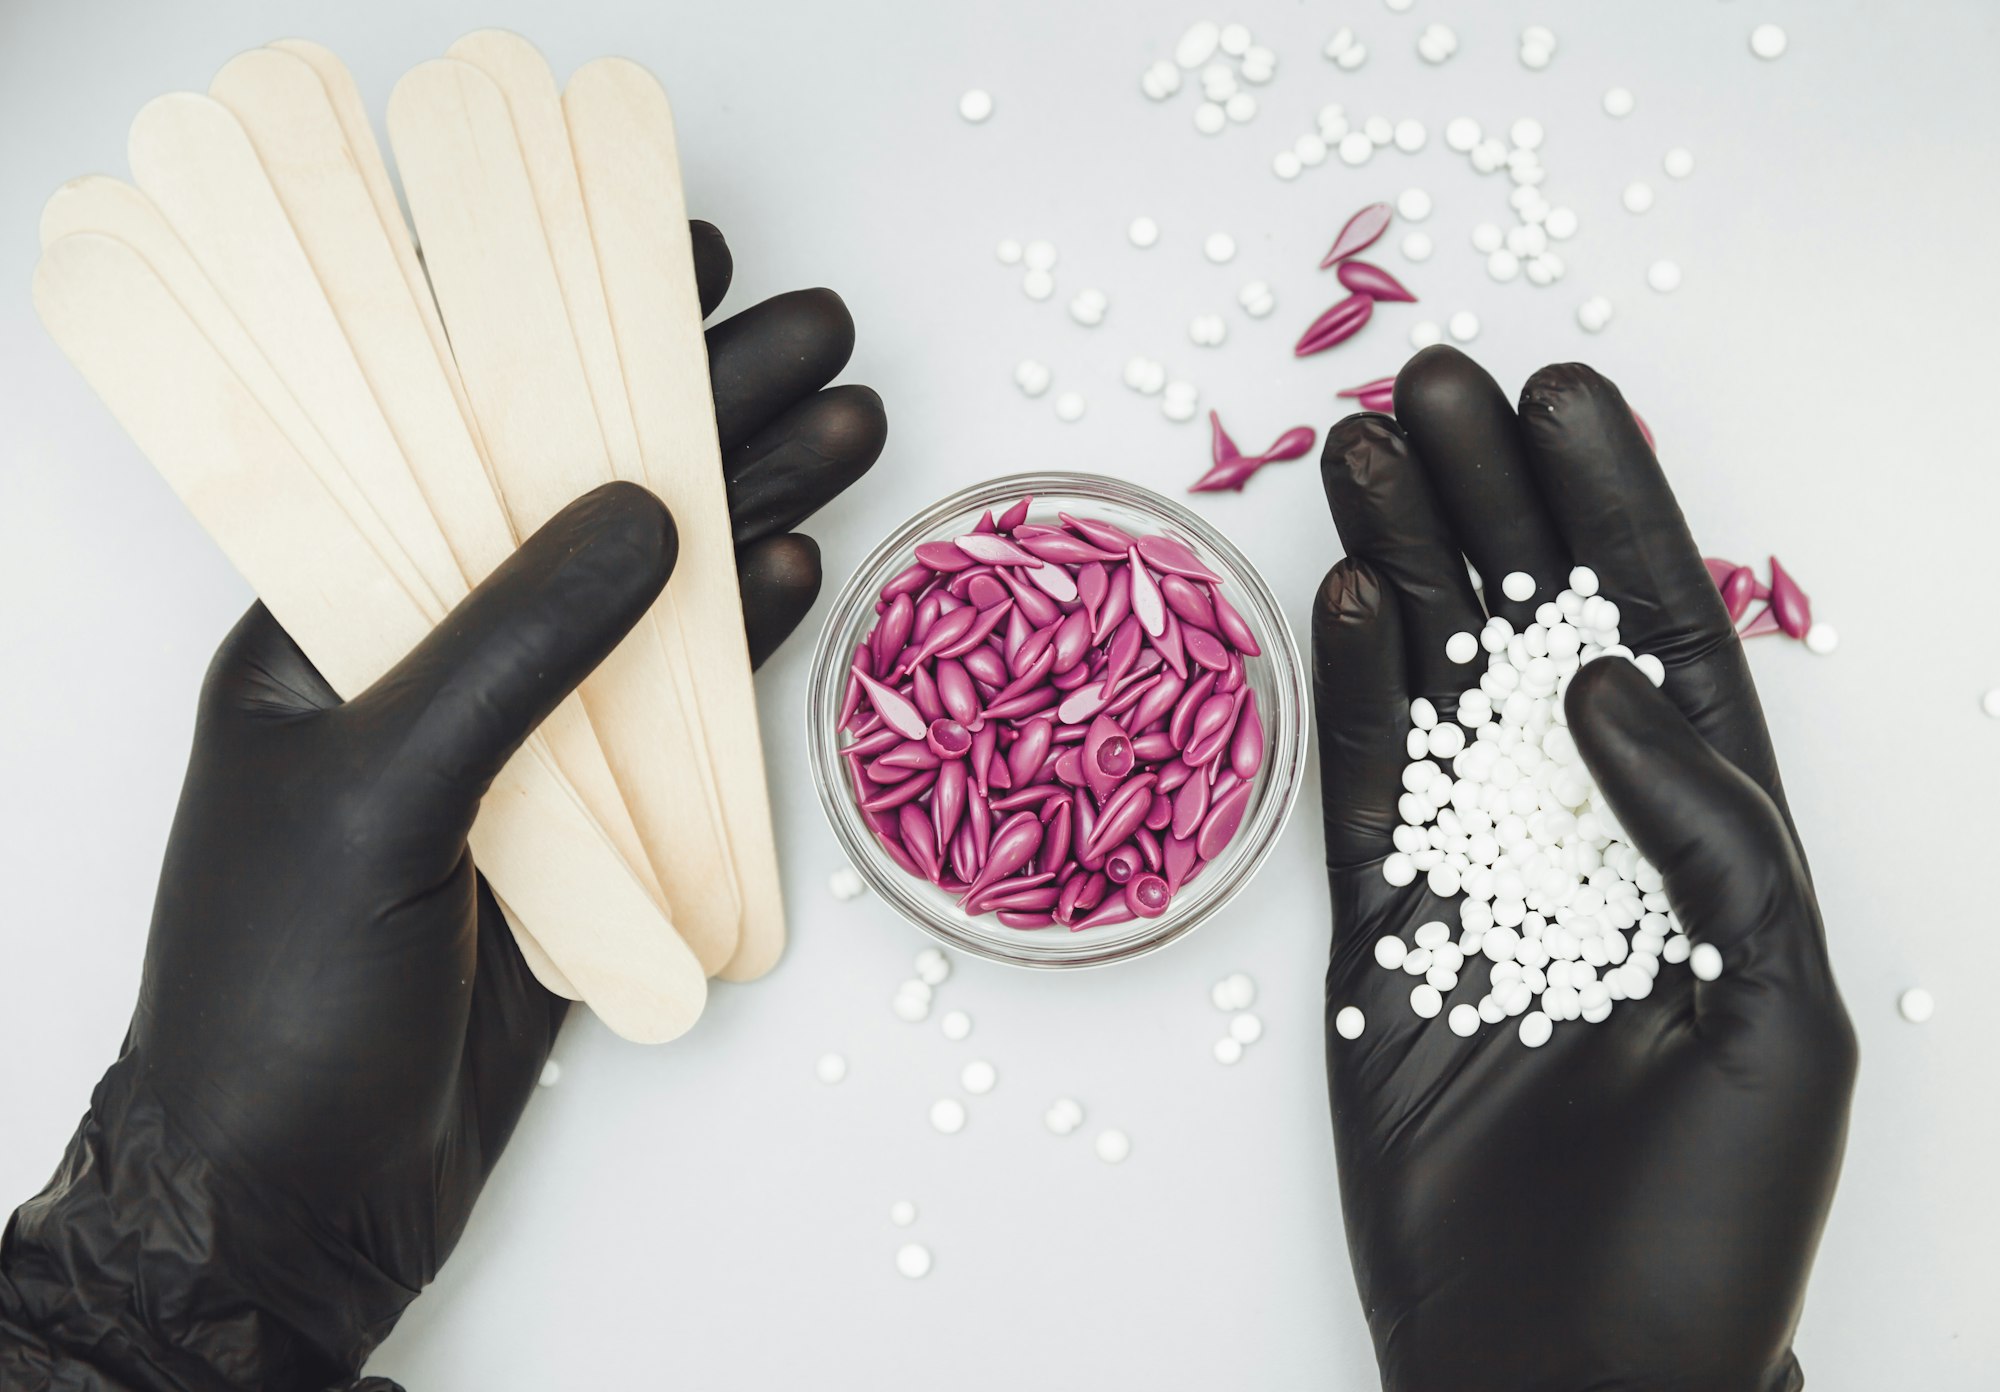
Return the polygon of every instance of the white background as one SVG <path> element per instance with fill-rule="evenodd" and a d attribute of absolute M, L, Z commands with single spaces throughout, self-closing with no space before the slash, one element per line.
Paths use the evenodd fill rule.
<path fill-rule="evenodd" d="M 1471 307 L 1486 324 L 1475 349 L 1510 388 L 1542 361 L 1585 355 L 1617 377 L 1649 421 L 1707 550 L 1753 562 L 1776 550 L 1845 637 L 1831 660 L 1767 638 L 1753 656 L 1864 1052 L 1850 1145 L 1799 1341 L 1813 1387 L 1967 1389 L 2000 1383 L 1992 1021 L 1995 726 L 1977 701 L 1996 682 L 1993 402 L 1998 10 L 1985 0 L 1479 3 L 1258 4 L 1236 12 L 1280 58 L 1256 121 L 1209 140 L 1192 131 L 1192 90 L 1161 107 L 1140 98 L 1136 77 L 1199 12 L 1128 0 L 902 3 L 368 0 L 0 0 L 0 846 L 0 1194 L 12 1202 L 42 1185 L 124 1028 L 202 667 L 250 596 L 38 328 L 28 302 L 39 202 L 65 177 L 122 169 L 124 125 L 148 97 L 205 82 L 235 50 L 294 33 L 342 52 L 378 114 L 397 75 L 474 26 L 509 25 L 541 42 L 560 73 L 608 51 L 652 65 L 676 97 L 693 209 L 726 229 L 740 268 L 729 309 L 797 284 L 838 287 L 860 325 L 853 371 L 887 399 L 892 441 L 872 476 L 817 521 L 831 592 L 878 536 L 921 504 L 975 479 L 1032 466 L 1098 469 L 1174 491 L 1203 467 L 1207 440 L 1118 384 L 1125 357 L 1144 351 L 1198 383 L 1246 447 L 1338 414 L 1332 390 L 1395 370 L 1413 321 Z M 803 774 L 802 680 L 819 613 L 760 679 L 796 946 L 766 983 L 722 990 L 690 1039 L 648 1051 L 576 1018 L 558 1046 L 565 1080 L 537 1098 L 456 1256 L 373 1364 L 418 1389 L 856 1387 L 1365 1387 L 1374 1370 L 1344 1251 L 1323 1091 L 1319 986 L 1328 927 L 1313 792 L 1252 892 L 1192 940 L 1127 968 L 1050 978 L 965 961 L 939 996 L 977 1021 L 964 1045 L 892 1017 L 888 1001 L 923 939 L 872 900 L 836 904 L 825 890 L 837 854 Z M 1476 220 L 1506 221 L 1505 181 L 1479 178 L 1438 137 L 1454 115 L 1546 122 L 1547 193 L 1583 217 L 1557 289 L 1489 283 L 1466 238 Z M 1333 354 L 1296 364 L 1289 342 L 1337 292 L 1314 263 L 1349 212 L 1417 183 L 1436 196 L 1431 263 L 1381 257 L 1421 294 Z M 1259 562 L 1303 635 L 1310 593 L 1338 548 L 1309 462 L 1199 505 Z M 1324 102 L 1430 123 L 1431 148 L 1279 183 L 1268 166 Z M 1234 1070 L 1215 1065 L 1209 983 L 1234 969 L 1255 974 L 1268 1034 Z M 1051 237 L 1061 249 L 1056 300 L 1032 305 L 991 251 L 1005 235 Z M 956 1138 L 932 1133 L 925 1114 L 971 1056 L 993 1060 L 1002 1080 Z M 1091 400 L 1073 427 L 1009 385 L 1026 354 Z M 1546 73 L 1518 65 L 1515 35 L 1531 21 L 1553 26 L 1561 48 Z M 1336 24 L 1353 24 L 1373 57 L 1350 75 L 1317 56 Z M 1463 43 L 1442 69 L 1418 62 L 1413 37 L 1442 18 Z M 1089 1112 L 1083 1134 L 1057 1141 L 1039 1116 L 1065 1092 Z M 1076 327 L 1061 306 L 1087 284 L 1111 297 L 1103 328 Z M 1940 1000 L 1932 1024 L 1901 1023 L 1895 993 L 1920 981 Z M 1753 60 L 1746 34 L 1773 18 L 1792 35 L 1782 62 Z M 912 1235 L 937 1253 L 929 1280 L 898 1277 L 892 1253 Z M 1255 276 L 1276 286 L 1278 313 L 1248 321 L 1234 291 Z M 1130 1131 L 1132 1159 L 1108 1168 L 1088 1148 L 1101 1124 Z M 1618 307 L 1602 338 L 1579 332 L 1573 308 L 1596 291 Z M 1230 322 L 1222 349 L 1190 346 L 1187 318 L 1214 310 Z M 994 119 L 971 129 L 954 112 L 967 86 L 995 92 Z M 1643 270 L 1662 255 L 1686 268 L 1678 295 L 1653 295 Z M 1242 248 L 1226 269 L 1202 261 L 1200 238 L 1224 228 Z M 1659 206 L 1634 218 L 1617 201 L 1630 178 L 1654 182 Z M 1155 250 L 1130 249 L 1122 229 L 1142 211 L 1166 229 Z M 1685 142 L 1699 161 L 1685 184 L 1660 173 L 1660 154 Z M 1598 98 L 1614 82 L 1635 90 L 1638 113 L 1612 122 Z M 822 1050 L 851 1058 L 844 1085 L 813 1080 Z M 886 1220 L 902 1197 L 922 1210 L 911 1234 Z"/>

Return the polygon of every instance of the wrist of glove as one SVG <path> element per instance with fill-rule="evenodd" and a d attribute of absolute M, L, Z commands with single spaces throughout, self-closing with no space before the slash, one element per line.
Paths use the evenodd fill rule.
<path fill-rule="evenodd" d="M 348 1388 L 362 1363 L 417 1292 L 396 1282 L 271 1189 L 241 1182 L 178 1130 L 145 1085 L 143 1061 L 129 1052 L 106 1072 L 51 1184 L 17 1211 L 0 1241 L 0 1386 L 121 1392 Z"/>

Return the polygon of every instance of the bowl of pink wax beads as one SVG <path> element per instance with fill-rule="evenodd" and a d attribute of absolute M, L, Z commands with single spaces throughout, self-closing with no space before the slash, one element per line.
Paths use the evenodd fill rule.
<path fill-rule="evenodd" d="M 1250 880 L 1276 841 L 1299 791 L 1305 758 L 1307 697 L 1303 664 L 1275 598 L 1243 554 L 1197 515 L 1166 497 L 1118 480 L 1082 474 L 1032 474 L 992 480 L 943 499 L 900 526 L 861 564 L 837 600 L 818 644 L 809 681 L 809 747 L 821 802 L 847 854 L 877 894 L 948 945 L 995 960 L 1042 968 L 1096 966 L 1141 955 L 1185 935 L 1220 910 Z"/>

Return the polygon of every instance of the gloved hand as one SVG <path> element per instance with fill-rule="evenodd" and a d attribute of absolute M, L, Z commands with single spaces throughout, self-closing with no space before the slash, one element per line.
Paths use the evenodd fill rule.
<path fill-rule="evenodd" d="M 260 604 L 225 639 L 205 682 L 188 776 L 167 850 L 137 1006 L 122 1054 L 103 1080 L 53 1182 L 14 1215 L 0 1244 L 0 1388 L 12 1389 L 320 1389 L 345 1386 L 451 1251 L 534 1086 L 567 1006 L 532 979 L 467 851 L 466 838 L 487 783 L 542 718 L 609 652 L 658 595 L 675 562 L 676 530 L 661 503 L 633 484 L 597 488 L 549 521 L 392 672 L 344 705 Z M 853 324 L 831 291 L 774 298 L 710 329 L 709 351 L 752 654 L 760 662 L 807 613 L 821 582 L 816 547 L 788 530 L 865 472 L 881 449 L 886 425 L 878 398 L 864 386 L 820 390 L 848 360 Z M 704 312 L 721 300 L 732 268 L 719 232 L 694 225 Z"/>
<path fill-rule="evenodd" d="M 1582 365 L 1548 367 L 1529 380 L 1517 415 L 1490 377 L 1454 349 L 1420 352 L 1396 381 L 1396 419 L 1362 414 L 1336 425 L 1324 445 L 1323 481 L 1347 556 L 1327 576 L 1315 608 L 1314 663 L 1334 930 L 1326 994 L 1329 1087 L 1349 1248 L 1385 1387 L 1402 1392 L 1792 1389 L 1804 1383 L 1790 1344 L 1839 1170 L 1856 1061 L 1854 1034 L 1833 982 L 1819 911 L 1743 652 L 1658 464 L 1615 386 Z M 1400 890 L 1385 883 L 1412 697 L 1427 696 L 1447 716 L 1481 669 L 1447 661 L 1447 636 L 1484 624 L 1464 560 L 1488 578 L 1486 604 L 1519 628 L 1585 564 L 1620 608 L 1623 641 L 1665 662 L 1663 690 L 1624 660 L 1595 661 L 1571 681 L 1565 707 L 1571 732 L 1620 824 L 1662 875 L 1674 910 L 1694 940 L 1719 947 L 1726 971 L 1711 984 L 1669 967 L 1648 999 L 1620 1004 L 1603 1024 L 1563 1023 L 1539 1050 L 1521 1045 L 1513 1018 L 1464 1039 L 1410 1011 L 1411 977 L 1376 964 L 1374 940 L 1458 912 L 1418 881 Z M 1475 954 L 1446 1003 L 1477 1001 L 1487 990 L 1489 962 Z M 1518 569 L 1539 583 L 1532 600 L 1506 601 L 1497 578 Z M 1348 1042 L 1330 1027 L 1347 1004 L 1366 1013 L 1365 1033 Z"/>

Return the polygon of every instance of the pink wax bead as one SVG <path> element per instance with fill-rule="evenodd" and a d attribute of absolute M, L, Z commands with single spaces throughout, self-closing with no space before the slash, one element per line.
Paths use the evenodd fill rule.
<path fill-rule="evenodd" d="M 948 542 L 929 542 L 918 545 L 915 549 L 916 560 L 933 570 L 943 572 L 954 572 L 966 570 L 977 564 L 974 558 L 961 549 Z"/>

